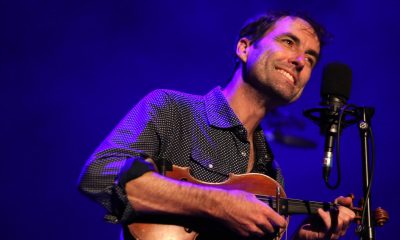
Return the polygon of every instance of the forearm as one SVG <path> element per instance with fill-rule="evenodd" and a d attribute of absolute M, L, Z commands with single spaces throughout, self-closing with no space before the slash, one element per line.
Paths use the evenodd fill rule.
<path fill-rule="evenodd" d="M 148 172 L 140 177 L 128 182 L 125 187 L 128 199 L 138 215 L 145 214 L 171 214 L 185 216 L 209 217 L 218 218 L 222 215 L 220 205 L 225 199 L 230 197 L 227 191 L 217 188 L 202 186 L 186 182 L 170 179 L 153 172 Z"/>

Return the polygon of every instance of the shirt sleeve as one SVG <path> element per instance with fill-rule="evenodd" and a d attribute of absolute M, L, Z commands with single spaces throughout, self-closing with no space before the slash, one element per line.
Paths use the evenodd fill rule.
<path fill-rule="evenodd" d="M 144 160 L 151 157 L 156 163 L 164 144 L 168 141 L 168 135 L 173 126 L 174 111 L 170 100 L 165 92 L 161 90 L 156 90 L 151 93 L 141 100 L 124 118 L 94 152 L 86 163 L 79 179 L 79 190 L 85 195 L 97 202 L 105 208 L 107 212 L 105 219 L 110 222 L 127 224 L 132 222 L 135 217 L 134 207 L 128 201 L 125 190 L 125 184 L 129 181 L 140 176 L 149 171 L 155 171 L 154 165 Z"/>

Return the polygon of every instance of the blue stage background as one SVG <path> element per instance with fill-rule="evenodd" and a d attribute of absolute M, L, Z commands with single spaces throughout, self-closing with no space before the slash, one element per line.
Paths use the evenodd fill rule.
<path fill-rule="evenodd" d="M 400 213 L 397 203 L 400 193 L 397 176 L 399 166 L 397 153 L 399 130 L 396 124 L 399 117 L 397 103 L 400 86 L 398 59 L 400 52 L 400 29 L 398 17 L 398 4 L 393 0 L 372 1 L 350 0 L 327 1 L 307 0 L 192 1 L 130 1 L 126 0 L 104 1 L 25 1 L 18 0 L 0 2 L 0 57 L 1 61 L 0 82 L 1 186 L 0 206 L 2 214 L 0 239 L 118 239 L 119 227 L 103 222 L 103 209 L 78 193 L 76 185 L 81 169 L 90 154 L 134 104 L 148 92 L 157 88 L 169 88 L 203 95 L 216 85 L 224 86 L 232 71 L 236 34 L 246 19 L 265 10 L 278 9 L 303 10 L 308 12 L 327 27 L 334 37 L 323 53 L 323 57 L 301 99 L 297 103 L 281 109 L 281 113 L 305 125 L 303 130 L 293 127 L 284 128 L 287 134 L 295 134 L 317 142 L 319 146 L 310 149 L 290 147 L 271 140 L 272 147 L 286 177 L 286 192 L 290 197 L 317 200 L 329 200 L 351 192 L 360 198 L 362 194 L 360 144 L 358 130 L 354 127 L 345 130 L 342 139 L 342 184 L 338 190 L 332 191 L 326 188 L 321 177 L 321 165 L 323 137 L 319 135 L 318 128 L 302 116 L 302 110 L 318 106 L 322 65 L 332 61 L 339 61 L 349 64 L 353 70 L 353 83 L 350 103 L 376 107 L 373 125 L 376 147 L 376 171 L 373 186 L 373 207 L 381 206 L 390 212 L 391 219 L 385 227 L 376 231 L 377 239 L 395 239 Z M 289 233 L 294 230 L 301 217 L 292 217 Z M 344 239 L 357 239 L 353 233 Z"/>

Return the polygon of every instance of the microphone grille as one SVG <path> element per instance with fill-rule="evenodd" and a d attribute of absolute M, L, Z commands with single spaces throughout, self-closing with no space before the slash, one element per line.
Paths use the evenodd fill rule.
<path fill-rule="evenodd" d="M 322 82 L 321 87 L 321 97 L 325 98 L 331 96 L 335 96 L 344 99 L 345 102 L 349 99 L 351 87 L 352 77 L 352 72 L 349 66 L 345 64 L 337 62 L 335 62 L 326 65 L 323 70 Z"/>

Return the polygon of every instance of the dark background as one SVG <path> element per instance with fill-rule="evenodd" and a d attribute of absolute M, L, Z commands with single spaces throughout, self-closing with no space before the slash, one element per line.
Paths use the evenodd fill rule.
<path fill-rule="evenodd" d="M 1 239 L 118 239 L 119 227 L 102 222 L 103 210 L 98 206 L 78 193 L 76 185 L 81 169 L 89 155 L 132 106 L 149 91 L 158 88 L 169 88 L 203 95 L 216 85 L 224 85 L 232 72 L 236 34 L 246 19 L 265 10 L 278 9 L 305 10 L 325 25 L 335 37 L 325 49 L 323 57 L 301 99 L 296 103 L 281 110 L 290 120 L 284 129 L 287 134 L 297 134 L 318 143 L 318 147 L 311 149 L 289 147 L 272 140 L 273 149 L 286 177 L 286 192 L 290 197 L 317 200 L 327 200 L 353 192 L 358 197 L 362 197 L 361 168 L 359 135 L 355 126 L 344 131 L 342 142 L 342 184 L 336 191 L 327 190 L 321 178 L 321 165 L 323 138 L 318 132 L 318 128 L 302 116 L 302 110 L 318 105 L 321 67 L 328 62 L 339 61 L 349 64 L 353 70 L 353 83 L 350 103 L 376 107 L 373 125 L 376 148 L 376 171 L 373 186 L 373 207 L 381 206 L 390 212 L 391 220 L 383 229 L 377 229 L 377 239 L 394 239 L 400 213 L 396 204 L 399 200 L 398 173 L 398 107 L 399 75 L 400 31 L 396 1 L 344 1 L 289 0 L 261 1 L 155 1 L 102 0 L 92 1 L 0 1 L 0 47 L 1 73 L 0 78 L 1 194 Z M 301 217 L 293 217 L 289 232 L 293 231 Z M 293 122 L 304 124 L 303 130 L 293 126 Z M 357 239 L 351 232 L 345 239 Z"/>

